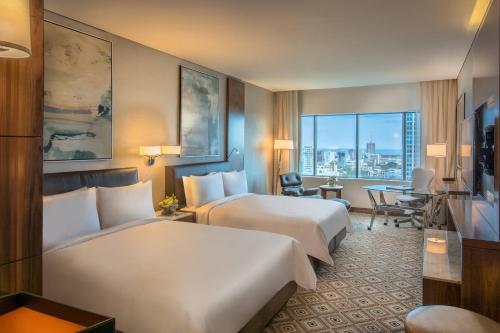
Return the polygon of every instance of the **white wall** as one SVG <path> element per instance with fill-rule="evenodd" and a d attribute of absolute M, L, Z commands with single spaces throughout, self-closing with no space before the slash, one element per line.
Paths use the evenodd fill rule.
<path fill-rule="evenodd" d="M 311 90 L 301 91 L 300 106 L 302 114 L 321 114 L 344 113 L 362 113 L 385 112 L 397 112 L 413 110 L 420 110 L 420 83 L 387 85 L 360 87 Z"/>
<path fill-rule="evenodd" d="M 152 179 L 154 200 L 155 204 L 161 200 L 165 193 L 164 178 L 164 165 L 197 163 L 208 159 L 195 158 L 159 157 L 153 167 L 146 166 L 145 158 L 138 156 L 138 146 L 143 145 L 178 145 L 179 85 L 179 67 L 183 65 L 219 77 L 220 91 L 219 105 L 221 124 L 221 152 L 224 156 L 224 140 L 226 100 L 226 75 L 213 71 L 109 33 L 78 23 L 46 11 L 47 19 L 111 41 L 113 45 L 113 159 L 104 161 L 44 162 L 44 170 L 47 173 L 124 167 L 138 167 L 141 180 Z M 262 134 L 257 131 L 249 131 L 244 137 L 249 143 L 245 150 L 245 157 L 250 160 L 249 169 L 251 187 L 263 192 L 267 187 L 267 182 L 271 175 L 269 171 L 272 166 L 267 151 L 256 144 L 258 139 L 253 136 Z M 250 129 L 259 129 L 272 115 L 272 93 L 266 90 L 251 86 L 245 100 L 249 108 L 246 112 L 246 126 Z M 267 126 L 261 132 L 267 133 Z M 261 166 L 254 161 L 261 161 Z M 257 178 L 256 173 L 263 173 Z M 253 171 L 254 166 L 258 171 Z"/>
<path fill-rule="evenodd" d="M 408 83 L 402 84 L 359 87 L 312 90 L 302 91 L 300 96 L 300 109 L 302 114 L 368 113 L 383 112 L 420 111 L 420 83 Z M 342 194 L 344 199 L 349 200 L 354 207 L 367 208 L 371 207 L 367 192 L 360 187 L 367 185 L 386 183 L 397 184 L 402 184 L 403 182 L 397 181 L 354 179 L 341 179 L 344 189 Z M 327 177 L 304 177 L 304 183 L 306 187 L 316 187 L 326 183 Z M 388 201 L 394 201 L 395 195 L 385 194 Z"/>

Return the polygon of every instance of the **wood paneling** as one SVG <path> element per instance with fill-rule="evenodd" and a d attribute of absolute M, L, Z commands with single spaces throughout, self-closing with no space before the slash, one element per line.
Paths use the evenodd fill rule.
<path fill-rule="evenodd" d="M 8 294 L 20 291 L 29 291 L 33 293 L 40 294 L 42 293 L 42 280 L 39 278 L 42 273 L 42 256 L 36 256 L 0 266 L 0 294 Z"/>
<path fill-rule="evenodd" d="M 43 95 L 43 0 L 31 0 L 31 28 L 32 36 L 31 40 L 32 48 L 32 57 L 24 59 L 10 59 L 0 58 L 0 136 L 41 136 L 43 131 L 43 115 L 42 111 Z"/>
<path fill-rule="evenodd" d="M 489 317 L 500 322 L 500 245 L 497 245 L 497 250 L 464 246 L 462 250 L 462 274 L 461 301 L 462 307 Z"/>
<path fill-rule="evenodd" d="M 460 306 L 460 284 L 441 281 L 423 278 L 423 305 L 446 305 L 458 307 Z"/>
<path fill-rule="evenodd" d="M 241 170 L 244 168 L 244 144 L 245 122 L 244 112 L 245 104 L 245 85 L 242 81 L 232 78 L 228 78 L 227 83 L 227 132 L 226 143 L 226 160 L 228 160 L 228 156 L 234 148 L 238 149 L 240 152 L 239 156 L 233 153 L 229 159 L 234 169 Z"/>
<path fill-rule="evenodd" d="M 0 181 L 0 212 L 2 212 L 2 219 L 0 219 L 0 264 L 6 263 L 41 254 L 42 239 L 42 137 L 0 137 Z"/>
<path fill-rule="evenodd" d="M 25 59 L 8 59 L 0 58 L 0 210 L 1 214 L 0 225 L 0 292 L 12 292 L 22 290 L 41 293 L 41 264 L 42 238 L 42 189 L 43 157 L 42 150 L 43 116 L 42 106 L 43 92 L 43 0 L 31 0 L 31 33 L 32 55 Z"/>

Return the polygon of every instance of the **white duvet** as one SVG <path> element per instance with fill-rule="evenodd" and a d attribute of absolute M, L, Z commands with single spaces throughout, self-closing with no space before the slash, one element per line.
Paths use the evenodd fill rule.
<path fill-rule="evenodd" d="M 345 226 L 349 232 L 351 228 L 348 212 L 343 204 L 334 201 L 286 196 L 278 196 L 247 194 L 239 194 L 211 202 L 196 209 L 196 218 L 198 223 L 254 230 L 265 231 L 287 235 L 299 240 L 308 254 L 329 264 L 333 264 L 328 247 L 329 243 Z"/>
<path fill-rule="evenodd" d="M 287 283 L 293 280 L 306 289 L 315 289 L 316 276 L 301 245 L 292 238 L 276 234 L 206 226 L 182 222 L 148 220 L 137 222 L 67 242 L 45 253 L 43 259 L 43 295 L 47 298 L 94 312 L 115 317 L 118 329 L 130 333 L 176 332 L 195 333 L 234 333 L 240 329 Z"/>

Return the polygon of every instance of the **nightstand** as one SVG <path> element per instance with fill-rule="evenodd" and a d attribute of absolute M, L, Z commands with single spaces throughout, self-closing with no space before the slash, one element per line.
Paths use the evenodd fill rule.
<path fill-rule="evenodd" d="M 171 216 L 163 215 L 161 210 L 157 211 L 156 212 L 156 216 L 159 217 L 166 218 L 164 219 L 172 221 L 189 222 L 195 222 L 194 214 L 190 212 L 187 212 L 177 211 L 176 214 Z"/>

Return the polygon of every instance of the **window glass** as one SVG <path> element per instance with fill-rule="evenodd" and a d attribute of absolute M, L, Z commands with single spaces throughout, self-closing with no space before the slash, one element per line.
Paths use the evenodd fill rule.
<path fill-rule="evenodd" d="M 303 116 L 301 119 L 301 144 L 300 169 L 302 175 L 314 175 L 314 116 Z"/>
<path fill-rule="evenodd" d="M 402 136 L 403 126 L 403 113 L 388 113 L 386 114 L 365 114 L 359 115 L 359 127 L 358 134 L 359 138 L 358 153 L 358 161 L 359 177 L 364 178 L 393 179 L 403 179 L 403 140 Z"/>
<path fill-rule="evenodd" d="M 334 116 L 316 116 L 316 135 L 317 139 L 316 162 L 316 175 L 323 176 L 356 177 L 356 115 L 336 115 Z"/>

